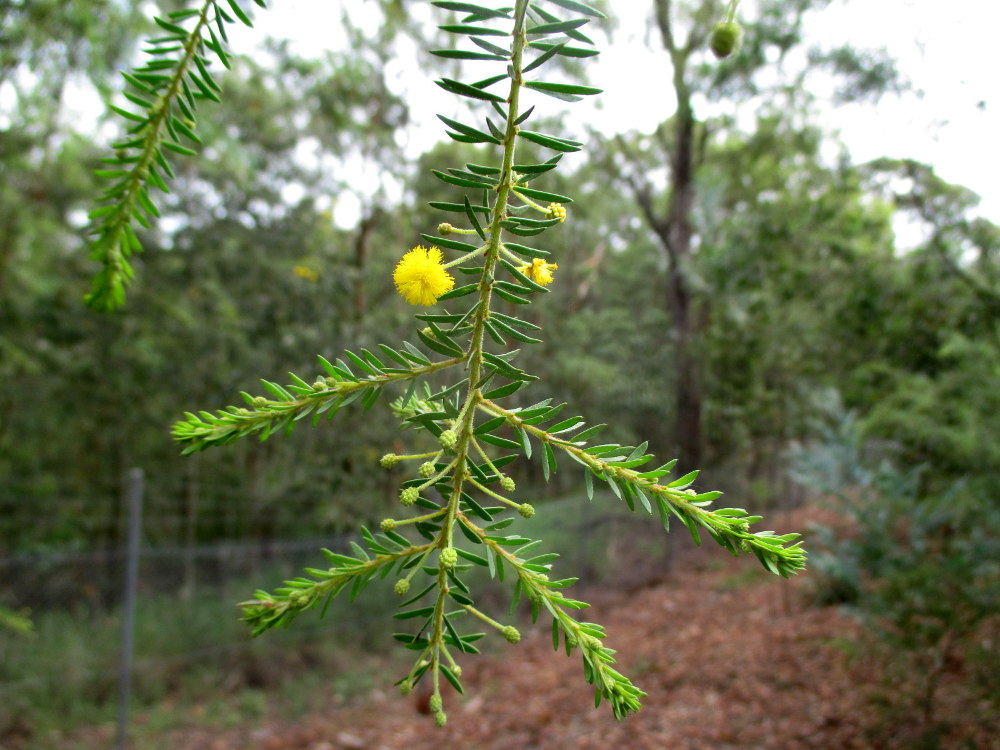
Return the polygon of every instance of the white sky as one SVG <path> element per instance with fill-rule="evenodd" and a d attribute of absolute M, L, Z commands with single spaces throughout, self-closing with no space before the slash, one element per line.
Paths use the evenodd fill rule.
<path fill-rule="evenodd" d="M 821 110 L 823 125 L 839 133 L 856 163 L 881 156 L 908 157 L 932 164 L 944 180 L 971 188 L 983 198 L 979 213 L 1000 224 L 1000 166 L 996 141 L 1000 128 L 1000 67 L 995 51 L 1000 19 L 1000 4 L 995 0 L 835 0 L 828 9 L 814 14 L 807 21 L 807 42 L 833 47 L 846 43 L 862 48 L 886 47 L 904 75 L 922 93 L 885 97 L 878 106 L 860 105 Z M 620 0 L 612 5 L 620 18 L 613 45 L 603 44 L 599 33 L 587 32 L 596 37 L 603 54 L 586 62 L 587 82 L 604 89 L 604 94 L 570 106 L 573 113 L 608 134 L 635 129 L 648 132 L 674 112 L 667 79 L 657 86 L 663 96 L 649 96 L 650 81 L 668 75 L 669 67 L 665 54 L 648 45 L 650 0 Z M 291 40 L 294 51 L 314 56 L 346 45 L 340 22 L 342 3 L 347 1 L 357 24 L 375 26 L 379 17 L 372 0 L 272 0 L 269 11 L 256 10 L 256 28 L 233 33 L 233 50 L 239 53 L 250 52 L 264 34 Z M 419 70 L 425 52 L 411 45 L 400 49 L 388 72 L 389 84 L 418 104 L 417 112 L 454 115 L 458 98 L 444 92 Z M 354 161 L 351 171 L 359 176 L 359 194 L 342 196 L 335 203 L 335 217 L 341 226 L 352 226 L 365 191 L 374 191 L 381 181 L 373 166 Z M 406 150 L 416 156 L 445 135 L 436 117 L 420 117 L 404 135 Z M 75 121 L 96 119 L 91 91 L 66 97 L 73 110 L 64 114 Z M 445 14 L 428 3 L 411 0 L 410 10 L 427 24 L 444 22 Z M 550 113 L 561 103 L 536 94 Z M 0 89 L 0 110 L 4 109 L 12 92 Z M 398 194 L 398 186 L 389 185 L 389 194 Z"/>
<path fill-rule="evenodd" d="M 878 106 L 855 105 L 822 111 L 822 120 L 829 129 L 839 133 L 856 163 L 881 156 L 908 157 L 932 164 L 943 179 L 971 188 L 983 198 L 980 212 L 1000 224 L 1000 167 L 995 139 L 1000 131 L 1000 68 L 995 51 L 1000 20 L 1000 3 L 992 0 L 837 0 L 827 9 L 809 17 L 806 42 L 832 47 L 847 43 L 860 48 L 886 48 L 919 93 L 885 97 Z M 635 129 L 649 131 L 672 114 L 674 104 L 667 80 L 662 83 L 663 96 L 648 96 L 649 81 L 670 70 L 665 55 L 646 46 L 650 0 L 621 0 L 613 5 L 620 23 L 613 45 L 601 45 L 602 55 L 587 62 L 588 82 L 606 91 L 596 99 L 571 105 L 576 117 L 585 118 L 605 134 Z M 296 52 L 313 55 L 345 43 L 338 31 L 341 3 L 328 0 L 274 0 L 271 10 L 258 13 L 258 28 L 273 36 L 291 39 Z M 455 113 L 455 99 L 419 73 L 421 49 L 400 49 L 400 59 L 390 68 L 389 83 L 419 103 L 419 112 Z M 428 117 L 416 123 L 406 136 L 408 150 L 418 153 L 445 136 L 437 119 Z M 371 1 L 355 0 L 349 4 L 358 24 L 378 22 Z M 411 8 L 432 23 L 443 23 L 444 14 L 427 3 L 413 2 Z M 550 111 L 558 101 L 542 96 Z M 311 20 L 305 28 L 300 21 L 307 13 Z"/>

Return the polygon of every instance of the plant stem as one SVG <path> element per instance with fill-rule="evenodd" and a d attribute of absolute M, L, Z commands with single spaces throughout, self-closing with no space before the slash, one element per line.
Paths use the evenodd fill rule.
<path fill-rule="evenodd" d="M 448 511 L 436 543 L 441 550 L 451 547 L 463 487 L 468 475 L 466 466 L 471 445 L 476 407 L 482 397 L 480 389 L 486 321 L 489 315 L 495 268 L 502 246 L 502 222 L 507 216 L 507 204 L 514 181 L 513 168 L 516 143 L 519 96 L 523 83 L 521 71 L 523 52 L 528 42 L 524 31 L 528 0 L 517 0 L 514 15 L 513 43 L 511 66 L 512 73 L 505 132 L 503 157 L 496 199 L 489 227 L 490 232 L 485 251 L 484 267 L 479 284 L 479 298 L 476 304 L 470 342 L 466 354 L 466 366 L 469 372 L 468 391 L 456 425 L 458 439 L 455 445 L 454 482 L 447 506 Z M 439 564 L 437 597 L 433 617 L 433 630 L 430 644 L 434 689 L 437 694 L 440 654 L 444 647 L 444 604 L 449 590 L 447 571 Z"/>

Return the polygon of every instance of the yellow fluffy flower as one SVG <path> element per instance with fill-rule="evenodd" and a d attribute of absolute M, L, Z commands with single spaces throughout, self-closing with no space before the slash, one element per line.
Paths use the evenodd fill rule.
<path fill-rule="evenodd" d="M 551 218 L 557 218 L 561 224 L 566 221 L 567 212 L 564 206 L 559 203 L 550 203 L 547 209 L 548 213 Z"/>
<path fill-rule="evenodd" d="M 550 284 L 553 280 L 553 276 L 552 271 L 558 268 L 558 264 L 551 264 L 546 262 L 541 259 L 535 258 L 530 264 L 526 264 L 517 269 L 522 273 L 538 284 L 544 286 Z"/>
<path fill-rule="evenodd" d="M 448 274 L 443 265 L 443 256 L 439 248 L 418 246 L 405 254 L 396 267 L 393 274 L 393 280 L 398 291 L 410 304 L 428 306 L 433 305 L 438 298 L 453 288 L 455 283 L 454 278 Z"/>

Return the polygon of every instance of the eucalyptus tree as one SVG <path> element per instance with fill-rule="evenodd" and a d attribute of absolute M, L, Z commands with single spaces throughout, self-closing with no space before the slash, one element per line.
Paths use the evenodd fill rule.
<path fill-rule="evenodd" d="M 631 195 L 660 247 L 665 267 L 666 306 L 671 318 L 669 335 L 673 381 L 673 424 L 671 441 L 683 459 L 700 464 L 704 443 L 705 369 L 699 339 L 713 304 L 714 290 L 699 288 L 698 247 L 712 240 L 699 216 L 705 209 L 698 197 L 709 168 L 707 156 L 714 142 L 737 130 L 736 108 L 759 107 L 768 114 L 783 113 L 802 126 L 814 101 L 808 83 L 811 76 L 823 70 L 835 74 L 840 83 L 836 96 L 841 99 L 876 98 L 881 91 L 898 85 L 894 68 L 880 52 L 858 52 L 846 46 L 810 52 L 809 65 L 788 77 L 785 63 L 790 51 L 802 43 L 804 15 L 827 6 L 830 0 L 763 0 L 738 10 L 739 0 L 653 0 L 651 12 L 655 33 L 670 62 L 666 85 L 656 95 L 675 99 L 676 112 L 650 135 L 619 137 L 609 148 L 607 164 Z M 668 169 L 665 185 L 650 178 L 651 164 Z M 724 216 L 716 213 L 708 218 L 724 224 Z"/>

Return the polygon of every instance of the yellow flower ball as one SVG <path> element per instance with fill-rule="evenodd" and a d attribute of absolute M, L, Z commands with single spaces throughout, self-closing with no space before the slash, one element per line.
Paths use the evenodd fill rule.
<path fill-rule="evenodd" d="M 542 286 L 546 286 L 554 281 L 552 271 L 558 269 L 558 264 L 551 264 L 546 262 L 541 259 L 536 258 L 529 264 L 521 266 L 518 270 L 536 283 Z"/>
<path fill-rule="evenodd" d="M 452 289 L 455 283 L 454 279 L 443 267 L 443 255 L 437 247 L 429 247 L 417 246 L 405 254 L 397 265 L 393 274 L 393 279 L 397 290 L 409 304 L 428 306 L 433 305 L 439 297 Z"/>

